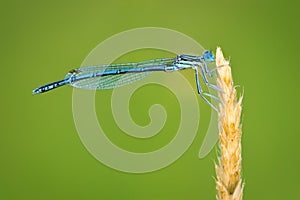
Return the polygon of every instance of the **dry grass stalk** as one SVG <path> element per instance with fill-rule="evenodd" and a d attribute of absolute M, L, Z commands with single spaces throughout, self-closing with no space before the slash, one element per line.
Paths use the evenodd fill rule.
<path fill-rule="evenodd" d="M 242 108 L 241 105 L 242 101 L 242 97 L 236 100 L 236 91 L 232 79 L 231 68 L 228 61 L 225 60 L 221 48 L 218 47 L 216 53 L 216 65 L 219 66 L 218 71 L 219 76 L 217 80 L 217 85 L 224 91 L 219 93 L 220 102 L 219 109 L 219 141 L 220 155 L 218 159 L 218 164 L 215 165 L 217 178 L 216 182 L 217 196 L 217 200 L 241 200 L 243 195 L 243 189 L 244 185 L 241 176 L 241 163 L 242 159 L 241 154 L 241 134 L 242 134 L 240 121 Z"/>

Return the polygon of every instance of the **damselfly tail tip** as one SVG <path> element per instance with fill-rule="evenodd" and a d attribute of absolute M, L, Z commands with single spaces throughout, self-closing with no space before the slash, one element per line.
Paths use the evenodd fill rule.
<path fill-rule="evenodd" d="M 33 95 L 41 93 L 41 89 L 39 88 L 37 88 L 33 90 L 32 93 Z"/>

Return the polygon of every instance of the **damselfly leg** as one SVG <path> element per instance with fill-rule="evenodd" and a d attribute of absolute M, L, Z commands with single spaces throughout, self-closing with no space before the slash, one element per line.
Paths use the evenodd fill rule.
<path fill-rule="evenodd" d="M 202 76 L 204 82 L 206 86 L 212 89 L 216 90 L 220 92 L 223 92 L 220 88 L 215 85 L 208 82 L 205 72 L 201 63 L 198 63 L 198 65 L 200 69 Z M 205 62 L 203 63 L 207 66 Z"/>
<path fill-rule="evenodd" d="M 204 92 L 200 84 L 199 77 L 199 72 L 197 67 L 193 67 L 193 68 L 195 71 L 195 75 L 197 90 L 198 93 L 202 99 L 216 111 L 218 112 L 217 108 L 209 101 L 208 100 L 205 96 L 207 96 L 217 100 L 219 100 L 218 98 L 213 95 L 212 95 L 208 93 Z"/>
<path fill-rule="evenodd" d="M 212 69 L 209 70 L 209 73 L 212 75 L 209 77 L 212 77 L 217 74 L 217 70 L 220 68 L 226 66 L 224 65 L 219 65 L 221 66 L 217 66 Z M 206 63 L 205 62 L 205 64 L 206 64 Z"/>

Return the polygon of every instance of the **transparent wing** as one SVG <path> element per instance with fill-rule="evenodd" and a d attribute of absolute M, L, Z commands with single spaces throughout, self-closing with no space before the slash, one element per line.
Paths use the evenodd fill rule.
<path fill-rule="evenodd" d="M 152 72 L 146 72 L 144 73 L 137 73 L 123 74 L 106 76 L 102 76 L 85 79 L 77 81 L 74 82 L 70 84 L 74 87 L 86 89 L 96 90 L 109 89 L 119 87 L 130 84 L 134 82 L 142 79 L 150 74 Z"/>
<path fill-rule="evenodd" d="M 157 66 L 172 65 L 174 61 L 174 58 L 165 58 L 159 59 L 135 63 L 115 64 L 84 67 L 72 70 L 66 75 L 65 79 L 67 79 L 74 75 L 75 81 L 69 84 L 74 87 L 95 90 L 110 89 L 130 84 L 134 82 L 142 79 L 149 75 L 151 72 L 132 73 L 118 74 L 114 74 L 113 72 L 116 70 L 142 68 L 146 67 Z M 108 73 L 113 73 L 110 75 L 93 77 L 89 77 L 88 76 L 95 73 Z M 81 79 L 83 77 L 88 77 L 83 79 Z M 75 80 L 80 78 L 81 80 Z"/>

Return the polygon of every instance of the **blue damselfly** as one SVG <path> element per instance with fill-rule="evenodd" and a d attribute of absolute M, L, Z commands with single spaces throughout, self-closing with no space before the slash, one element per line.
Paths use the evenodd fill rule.
<path fill-rule="evenodd" d="M 147 76 L 150 72 L 157 71 L 170 72 L 188 69 L 193 69 L 195 73 L 196 84 L 198 93 L 204 101 L 217 111 L 216 107 L 204 96 L 207 96 L 218 100 L 218 98 L 208 93 L 204 92 L 200 84 L 199 77 L 199 72 L 206 86 L 215 90 L 219 90 L 218 87 L 208 82 L 207 75 L 211 78 L 212 74 L 207 65 L 207 63 L 215 61 L 215 58 L 210 51 L 206 51 L 200 56 L 187 55 L 183 54 L 179 55 L 174 58 L 164 58 L 139 62 L 133 63 L 115 64 L 92 66 L 84 67 L 71 70 L 63 80 L 57 81 L 34 89 L 32 93 L 35 94 L 46 92 L 64 85 L 70 85 L 74 87 L 95 90 L 110 89 L 126 85 L 139 80 Z"/>

